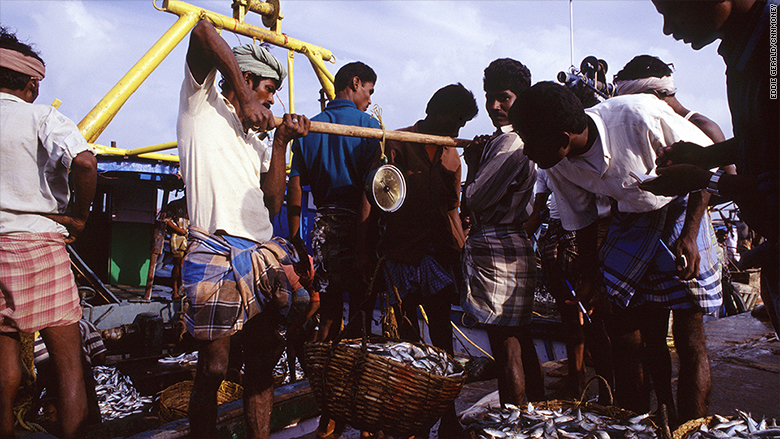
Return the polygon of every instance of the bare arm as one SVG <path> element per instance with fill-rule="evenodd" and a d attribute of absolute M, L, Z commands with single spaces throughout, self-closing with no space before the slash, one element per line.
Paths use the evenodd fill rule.
<path fill-rule="evenodd" d="M 547 203 L 549 197 L 549 193 L 536 193 L 533 205 L 533 210 L 528 219 L 524 224 L 523 227 L 527 235 L 530 237 L 534 234 L 541 224 L 541 213 Z"/>
<path fill-rule="evenodd" d="M 65 226 L 69 232 L 69 236 L 65 239 L 66 243 L 72 243 L 83 230 L 89 215 L 89 210 L 95 194 L 97 177 L 97 162 L 95 156 L 91 151 L 83 151 L 77 155 L 72 161 L 70 171 L 70 176 L 71 182 L 74 192 L 74 197 L 71 199 L 66 214 L 47 214 L 45 216 Z"/>
<path fill-rule="evenodd" d="M 229 45 L 217 32 L 213 25 L 209 21 L 202 20 L 195 27 L 191 33 L 190 43 L 186 57 L 187 63 L 194 78 L 200 85 L 215 66 L 223 76 L 234 92 L 239 103 L 239 108 L 236 109 L 245 129 L 253 128 L 260 131 L 270 130 L 276 125 L 271 111 L 254 98 L 247 84 Z"/>
<path fill-rule="evenodd" d="M 169 218 L 165 218 L 165 224 L 174 232 L 180 235 L 186 235 L 188 232 L 184 229 L 178 226 L 173 220 Z"/>
<path fill-rule="evenodd" d="M 681 279 L 688 280 L 697 277 L 699 272 L 700 257 L 696 241 L 698 236 L 701 221 L 711 196 L 706 190 L 691 192 L 689 196 L 685 220 L 681 234 L 673 246 L 676 255 L 685 255 L 688 264 L 684 267 L 677 267 Z"/>
<path fill-rule="evenodd" d="M 597 240 L 598 222 L 593 222 L 592 224 L 576 231 L 576 243 L 578 251 L 577 262 L 577 271 L 580 275 L 580 279 L 574 283 L 576 292 L 580 301 L 587 307 L 593 297 L 598 293 L 598 289 L 601 284 L 601 278 L 602 274 L 599 268 L 599 262 Z"/>
<path fill-rule="evenodd" d="M 289 234 L 291 238 L 300 237 L 299 233 L 302 199 L 302 188 L 300 180 L 300 176 L 292 176 L 289 180 L 287 191 L 287 213 Z"/>
<path fill-rule="evenodd" d="M 280 212 L 284 199 L 284 195 L 286 183 L 286 175 L 285 162 L 286 146 L 289 141 L 294 138 L 307 135 L 310 125 L 310 121 L 304 115 L 297 115 L 285 114 L 283 118 L 283 123 L 277 129 L 273 140 L 271 162 L 262 187 L 264 195 L 264 200 L 269 212 L 271 218 Z"/>

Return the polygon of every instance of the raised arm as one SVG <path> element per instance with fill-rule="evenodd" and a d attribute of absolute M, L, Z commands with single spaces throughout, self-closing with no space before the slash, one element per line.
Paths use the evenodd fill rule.
<path fill-rule="evenodd" d="M 227 42 L 219 35 L 214 27 L 210 22 L 203 20 L 196 25 L 191 34 L 186 60 L 194 79 L 201 85 L 213 68 L 217 68 L 235 93 L 239 106 L 236 110 L 246 130 L 250 128 L 260 131 L 265 131 L 274 128 L 275 124 L 272 112 L 255 99 Z"/>
<path fill-rule="evenodd" d="M 284 114 L 282 123 L 277 129 L 273 139 L 272 154 L 269 170 L 265 177 L 262 188 L 264 195 L 264 200 L 269 212 L 270 217 L 273 217 L 280 212 L 283 203 L 286 184 L 286 162 L 285 157 L 287 144 L 291 140 L 298 137 L 305 136 L 308 132 L 310 125 L 310 121 L 304 115 L 288 114 Z"/>

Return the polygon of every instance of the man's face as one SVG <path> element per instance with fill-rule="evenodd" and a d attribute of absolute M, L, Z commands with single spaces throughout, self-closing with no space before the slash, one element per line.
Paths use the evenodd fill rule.
<path fill-rule="evenodd" d="M 429 117 L 434 121 L 433 128 L 435 132 L 431 132 L 430 134 L 453 137 L 458 137 L 459 131 L 466 123 L 463 119 L 453 115 L 449 115 L 442 114 Z"/>
<path fill-rule="evenodd" d="M 270 109 L 274 102 L 274 95 L 277 89 L 277 83 L 274 79 L 264 78 L 259 81 L 257 86 L 252 89 L 254 98 L 261 102 L 265 107 Z M 249 87 L 254 86 L 250 78 L 249 83 Z"/>
<path fill-rule="evenodd" d="M 653 0 L 655 7 L 664 16 L 664 34 L 673 36 L 677 40 L 681 40 L 691 45 L 694 50 L 698 50 L 706 46 L 722 36 L 721 30 L 731 11 L 731 2 L 719 0 L 713 1 L 685 1 Z"/>
<path fill-rule="evenodd" d="M 374 82 L 365 82 L 358 80 L 357 83 L 357 87 L 354 98 L 354 102 L 359 110 L 363 111 L 367 110 L 371 103 L 371 96 L 374 92 Z"/>
<path fill-rule="evenodd" d="M 497 128 L 510 124 L 508 116 L 509 111 L 516 99 L 517 95 L 510 90 L 492 90 L 488 89 L 485 93 L 486 99 L 486 108 L 493 125 Z"/>
<path fill-rule="evenodd" d="M 569 137 L 564 135 L 560 135 L 557 142 L 551 139 L 546 139 L 541 136 L 537 138 L 530 136 L 523 136 L 524 143 L 523 150 L 524 154 L 531 160 L 537 164 L 541 169 L 548 169 L 554 166 L 568 155 L 569 145 L 563 139 Z M 557 148 L 551 145 L 558 143 Z"/>
<path fill-rule="evenodd" d="M 543 146 L 540 142 L 532 142 L 523 143 L 523 153 L 538 166 L 543 169 L 549 169 L 556 165 L 566 157 L 566 149 L 564 148 L 553 149 L 547 146 Z"/>

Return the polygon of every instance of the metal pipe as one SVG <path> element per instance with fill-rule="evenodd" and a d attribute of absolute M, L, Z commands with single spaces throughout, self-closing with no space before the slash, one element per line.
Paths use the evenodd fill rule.
<path fill-rule="evenodd" d="M 91 143 L 90 146 L 94 149 L 97 154 L 113 155 L 118 156 L 128 156 L 128 150 Z M 142 158 L 156 160 L 160 160 L 179 163 L 179 157 L 171 154 L 148 153 L 138 154 L 138 158 Z M 171 147 L 175 147 L 177 142 L 170 142 Z"/>
<path fill-rule="evenodd" d="M 264 16 L 267 15 L 274 15 L 278 13 L 274 8 L 273 4 L 263 1 L 257 0 L 247 0 L 247 8 L 253 12 L 257 13 Z"/>
<path fill-rule="evenodd" d="M 323 87 L 323 89 L 330 100 L 335 99 L 335 94 L 334 77 L 326 68 L 323 61 L 308 52 L 303 52 L 311 63 L 317 77 Z"/>
<path fill-rule="evenodd" d="M 313 45 L 287 36 L 282 34 L 278 34 L 244 22 L 240 22 L 233 18 L 202 9 L 178 0 L 164 0 L 161 10 L 175 14 L 180 16 L 192 13 L 196 14 L 202 19 L 210 20 L 216 28 L 224 29 L 239 34 L 265 41 L 274 45 L 303 53 L 304 49 L 308 51 L 319 59 L 329 61 L 334 58 L 330 51 L 319 46 Z"/>
<path fill-rule="evenodd" d="M 168 149 L 177 148 L 177 142 L 175 141 L 160 144 L 152 145 L 144 147 L 136 148 L 130 150 L 126 150 L 124 155 L 130 156 L 143 154 L 146 153 L 150 153 Z"/>
<path fill-rule="evenodd" d="M 195 13 L 181 15 L 177 21 L 106 95 L 84 118 L 78 125 L 80 131 L 89 143 L 93 143 L 103 131 L 130 96 L 137 90 L 140 85 L 162 61 L 194 27 L 199 20 L 199 15 Z"/>
<path fill-rule="evenodd" d="M 295 111 L 295 102 L 293 70 L 294 58 L 295 52 L 291 50 L 288 53 L 288 93 L 289 113 L 294 115 Z"/>

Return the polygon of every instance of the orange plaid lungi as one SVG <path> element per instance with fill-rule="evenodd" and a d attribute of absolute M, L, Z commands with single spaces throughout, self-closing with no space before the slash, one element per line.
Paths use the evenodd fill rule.
<path fill-rule="evenodd" d="M 82 315 L 77 288 L 70 267 L 70 262 L 62 235 L 55 233 L 35 233 L 28 234 L 0 235 L 0 311 L 0 332 L 34 332 L 47 327 L 56 326 L 64 326 L 78 322 Z"/>

